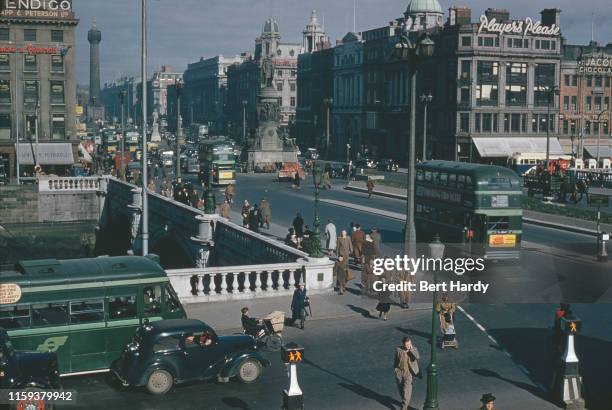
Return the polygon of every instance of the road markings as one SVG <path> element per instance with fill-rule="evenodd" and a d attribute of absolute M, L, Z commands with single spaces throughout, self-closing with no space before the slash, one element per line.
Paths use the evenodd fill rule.
<path fill-rule="evenodd" d="M 403 221 L 407 220 L 405 214 L 389 211 L 387 211 L 376 208 L 354 204 L 349 202 L 330 199 L 320 199 L 320 202 L 338 206 L 351 209 L 373 214 L 380 216 L 398 220 Z"/>
<path fill-rule="evenodd" d="M 479 329 L 501 350 L 504 354 L 516 364 L 520 371 L 524 373 L 527 377 L 531 379 L 531 374 L 529 370 L 523 365 L 518 363 L 507 350 L 500 345 L 494 337 L 490 335 L 484 326 L 481 325 L 473 316 L 466 312 L 466 310 L 460 306 L 456 307 Z M 547 389 L 540 383 L 535 383 L 536 387 L 546 393 Z"/>

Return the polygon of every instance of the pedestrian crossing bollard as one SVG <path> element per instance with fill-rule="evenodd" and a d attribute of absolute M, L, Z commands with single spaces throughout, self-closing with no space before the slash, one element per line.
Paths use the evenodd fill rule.
<path fill-rule="evenodd" d="M 598 240 L 598 245 L 597 260 L 600 262 L 607 262 L 608 260 L 608 255 L 606 247 L 607 246 L 607 242 L 610 238 L 609 234 L 605 232 L 601 232 L 599 235 Z"/>
<path fill-rule="evenodd" d="M 282 410 L 304 410 L 303 393 L 298 383 L 297 370 L 297 363 L 300 363 L 304 357 L 304 348 L 293 342 L 284 345 L 281 349 L 281 359 L 288 367 L 289 384 L 288 388 L 283 391 L 283 401 Z"/>
<path fill-rule="evenodd" d="M 574 346 L 574 338 L 581 328 L 581 320 L 572 316 L 561 318 L 561 328 L 567 335 L 567 342 L 564 353 L 561 358 L 558 375 L 555 379 L 555 394 L 557 399 L 563 408 L 567 410 L 585 410 L 585 403 L 582 397 L 582 380 L 579 369 L 579 360 L 576 354 Z"/>

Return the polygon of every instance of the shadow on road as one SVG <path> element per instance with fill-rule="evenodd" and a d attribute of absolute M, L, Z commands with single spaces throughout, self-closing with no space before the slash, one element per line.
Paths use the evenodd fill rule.
<path fill-rule="evenodd" d="M 353 392 L 358 395 L 367 399 L 373 400 L 391 410 L 395 410 L 395 406 L 401 406 L 401 403 L 397 400 L 391 397 L 383 395 L 365 386 L 355 382 L 341 375 L 326 369 L 318 365 L 307 359 L 305 359 L 303 363 L 307 364 L 317 369 L 343 381 L 344 382 L 337 383 L 342 387 Z"/>
<path fill-rule="evenodd" d="M 376 317 L 372 316 L 368 310 L 361 307 L 356 306 L 351 304 L 348 304 L 347 307 L 348 307 L 353 311 L 360 314 L 365 318 L 372 319 L 376 319 Z"/>
<path fill-rule="evenodd" d="M 235 397 L 225 397 L 227 398 L 222 398 L 223 403 L 229 407 L 230 408 L 234 408 L 244 410 L 248 410 L 250 409 L 247 403 L 240 399 Z"/>
<path fill-rule="evenodd" d="M 553 343 L 552 331 L 548 329 L 536 328 L 514 328 L 512 329 L 489 329 L 489 333 L 494 337 L 503 348 L 509 352 L 516 363 L 524 366 L 529 372 L 530 379 L 537 385 L 541 385 L 550 390 L 555 372 L 560 368 L 560 355 Z M 612 341 L 577 335 L 575 342 L 576 353 L 580 361 L 580 371 L 583 378 L 583 397 L 586 403 L 586 407 L 591 410 L 607 410 L 612 400 L 612 394 L 609 383 L 609 364 L 612 360 Z M 552 400 L 548 391 L 541 397 Z M 533 385 L 525 389 L 531 392 Z M 511 383 L 517 382 L 506 380 Z"/>
<path fill-rule="evenodd" d="M 414 335 L 422 338 L 429 344 L 431 344 L 431 333 L 419 331 L 414 329 L 410 329 L 401 327 L 396 327 L 396 331 L 397 330 L 408 335 Z"/>
<path fill-rule="evenodd" d="M 502 376 L 496 372 L 486 369 L 472 369 L 472 372 L 480 376 L 485 377 L 497 378 L 498 379 L 509 383 L 519 388 L 527 391 L 533 395 L 542 399 L 547 400 L 549 399 L 549 395 L 545 392 L 541 390 L 537 387 L 530 384 L 525 383 L 508 379 Z"/>

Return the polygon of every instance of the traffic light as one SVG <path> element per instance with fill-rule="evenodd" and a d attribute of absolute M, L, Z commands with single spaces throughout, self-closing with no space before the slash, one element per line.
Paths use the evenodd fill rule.
<path fill-rule="evenodd" d="M 582 322 L 579 318 L 575 317 L 562 317 L 561 320 L 561 327 L 565 333 L 570 334 L 576 334 L 580 333 L 582 326 Z"/>
<path fill-rule="evenodd" d="M 304 357 L 304 348 L 293 342 L 292 342 L 283 346 L 281 350 L 281 360 L 286 364 L 290 364 L 299 363 L 303 361 Z"/>

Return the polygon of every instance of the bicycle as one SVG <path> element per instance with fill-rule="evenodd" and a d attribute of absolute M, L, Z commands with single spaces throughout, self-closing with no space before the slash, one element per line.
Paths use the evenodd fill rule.
<path fill-rule="evenodd" d="M 275 330 L 275 326 L 278 330 L 278 327 L 273 324 L 271 320 L 267 319 L 262 320 L 263 327 L 258 331 L 256 335 L 250 334 L 252 333 L 247 333 L 246 329 L 242 329 L 244 334 L 248 334 L 254 337 L 257 343 L 258 347 L 262 347 L 269 351 L 279 351 L 283 344 L 283 340 L 281 331 Z"/>

